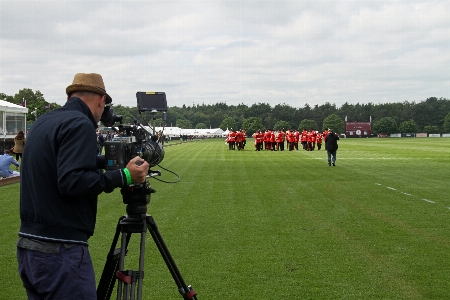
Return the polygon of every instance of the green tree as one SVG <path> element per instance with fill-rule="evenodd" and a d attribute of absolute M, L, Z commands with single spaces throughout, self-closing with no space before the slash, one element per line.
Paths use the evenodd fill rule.
<path fill-rule="evenodd" d="M 38 102 L 45 102 L 44 95 L 38 90 L 34 93 L 33 90 L 28 88 L 25 88 L 21 90 L 20 89 L 18 93 L 14 95 L 14 98 L 13 103 L 21 105 L 22 101 L 26 101 L 27 107 L 28 107 L 32 106 Z"/>
<path fill-rule="evenodd" d="M 206 129 L 207 127 L 205 123 L 197 123 L 195 127 L 195 129 Z"/>
<path fill-rule="evenodd" d="M 286 121 L 281 120 L 279 121 L 275 124 L 273 129 L 276 130 L 280 130 L 284 129 L 287 130 L 291 128 L 291 127 L 290 123 Z"/>
<path fill-rule="evenodd" d="M 444 122 L 443 127 L 445 133 L 450 133 L 450 111 L 444 118 Z"/>
<path fill-rule="evenodd" d="M 418 127 L 416 123 L 413 119 L 409 119 L 411 120 L 404 121 L 400 124 L 399 129 L 401 133 L 415 133 L 418 131 Z"/>
<path fill-rule="evenodd" d="M 2 100 L 12 103 L 14 103 L 14 97 L 9 95 L 3 94 L 5 93 L 0 93 L 0 100 Z"/>
<path fill-rule="evenodd" d="M 47 103 L 44 99 L 40 99 L 36 101 L 29 105 L 27 101 L 27 108 L 29 109 L 27 117 L 27 124 L 31 124 L 39 117 L 53 110 L 61 107 L 61 106 L 55 103 Z"/>
<path fill-rule="evenodd" d="M 201 112 L 194 112 L 191 118 L 188 119 L 194 124 L 199 124 L 197 123 L 208 124 L 209 126 L 210 122 L 210 118 L 209 115 L 206 114 Z M 206 129 L 206 124 L 205 127 Z M 197 129 L 197 126 L 196 127 Z"/>
<path fill-rule="evenodd" d="M 261 118 L 257 117 L 251 117 L 249 118 L 244 120 L 242 124 L 242 127 L 246 132 L 248 136 L 252 136 L 257 130 L 264 130 L 263 124 Z"/>
<path fill-rule="evenodd" d="M 224 119 L 220 125 L 219 128 L 225 131 L 226 131 L 226 129 L 232 130 L 230 129 L 236 129 L 236 123 L 235 119 L 231 117 L 228 117 Z"/>
<path fill-rule="evenodd" d="M 181 120 L 177 120 L 177 125 L 176 123 L 177 127 L 179 127 L 185 129 L 190 129 L 192 128 L 192 124 L 189 120 L 185 119 L 179 119 Z"/>
<path fill-rule="evenodd" d="M 166 121 L 169 127 L 170 126 L 176 126 L 176 120 L 180 119 L 184 119 L 186 117 L 183 117 L 183 110 L 177 107 L 171 107 L 168 109 Z"/>
<path fill-rule="evenodd" d="M 279 121 L 284 120 L 289 123 L 293 123 L 292 124 L 296 123 L 295 116 L 295 111 L 297 110 L 289 105 L 283 103 L 283 104 L 276 104 L 272 110 L 272 115 L 274 119 Z M 274 129 L 277 121 L 273 127 Z"/>
<path fill-rule="evenodd" d="M 131 112 L 129 108 L 125 106 L 118 104 L 119 105 L 114 105 L 113 108 L 115 114 L 118 115 L 122 116 L 122 120 L 124 124 L 128 124 L 129 123 L 133 124 L 133 120 Z M 147 123 L 144 124 L 147 125 Z"/>
<path fill-rule="evenodd" d="M 318 124 L 323 124 L 323 120 L 328 116 L 332 114 L 337 114 L 338 112 L 335 105 L 333 103 L 333 105 L 328 102 L 326 102 L 326 103 L 320 106 L 319 105 L 315 105 L 313 110 L 312 113 L 314 117 L 313 118 L 316 122 Z M 317 130 L 321 130 L 321 128 L 314 128 Z"/>
<path fill-rule="evenodd" d="M 262 119 L 266 118 L 267 115 L 271 113 L 271 109 L 272 110 L 270 105 L 266 103 L 259 103 L 257 104 L 253 104 L 246 112 L 245 118 L 254 117 L 259 117 Z"/>
<path fill-rule="evenodd" d="M 424 132 L 429 133 L 427 134 L 439 133 L 439 127 L 434 125 L 428 125 L 424 127 Z"/>
<path fill-rule="evenodd" d="M 420 129 L 427 125 L 435 125 L 441 128 L 443 125 L 446 114 L 450 111 L 450 100 L 441 98 L 439 100 L 435 97 L 430 97 L 424 101 L 414 105 L 411 109 L 411 116 L 417 123 Z"/>
<path fill-rule="evenodd" d="M 210 120 L 211 124 L 210 124 L 212 128 L 217 128 L 219 127 L 221 123 L 224 118 L 223 112 L 221 111 L 215 111 L 212 115 Z"/>
<path fill-rule="evenodd" d="M 309 131 L 311 129 L 317 130 L 318 128 L 317 122 L 315 120 L 309 119 L 305 119 L 301 121 L 297 129 L 301 132 L 304 128 L 305 129 Z"/>
<path fill-rule="evenodd" d="M 322 128 L 325 129 L 325 128 L 329 128 L 333 129 L 336 133 L 343 133 L 345 128 L 345 126 L 344 122 L 342 118 L 335 114 L 332 114 L 330 115 L 324 119 Z"/>
<path fill-rule="evenodd" d="M 374 121 L 373 125 L 373 129 L 374 133 L 378 133 L 391 134 L 397 132 L 397 124 L 393 118 L 389 117 L 385 117 Z"/>
<path fill-rule="evenodd" d="M 166 124 L 165 124 L 163 119 L 160 117 L 155 119 L 150 119 L 152 120 L 148 123 L 151 124 L 152 126 L 159 127 L 166 127 Z"/>

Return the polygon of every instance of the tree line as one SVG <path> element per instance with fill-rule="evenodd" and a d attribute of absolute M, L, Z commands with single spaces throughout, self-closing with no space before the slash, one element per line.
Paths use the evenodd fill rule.
<path fill-rule="evenodd" d="M 165 117 L 160 114 L 155 116 L 146 111 L 139 116 L 137 107 L 129 107 L 118 104 L 113 106 L 117 115 L 122 115 L 124 124 L 134 122 L 133 116 L 138 118 L 141 123 L 149 123 L 155 126 L 176 126 L 182 128 L 197 128 L 246 129 L 248 133 L 258 129 L 295 129 L 312 128 L 321 131 L 332 125 L 336 131 L 343 132 L 344 120 L 351 122 L 366 122 L 373 121 L 373 132 L 378 133 L 411 132 L 444 133 L 450 132 L 450 99 L 431 97 L 418 103 L 406 101 L 395 103 L 388 103 L 376 104 L 372 103 L 362 104 L 351 104 L 347 102 L 340 107 L 328 102 L 324 104 L 311 106 L 307 103 L 302 107 L 294 107 L 284 103 L 273 106 L 267 103 L 228 105 L 223 102 L 212 104 L 199 104 L 190 106 L 170 107 L 170 100 L 168 101 L 169 107 Z M 25 100 L 29 111 L 28 119 L 31 124 L 35 119 L 34 112 L 37 117 L 61 106 L 59 104 L 46 102 L 44 96 L 39 90 L 35 91 L 25 88 L 13 96 L 0 93 L 0 99 L 20 105 Z"/>

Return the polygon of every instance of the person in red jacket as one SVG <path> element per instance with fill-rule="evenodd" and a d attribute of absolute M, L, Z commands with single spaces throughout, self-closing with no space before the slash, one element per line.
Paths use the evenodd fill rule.
<path fill-rule="evenodd" d="M 259 130 L 258 130 L 251 136 L 255 139 L 254 140 L 255 151 L 259 151 L 259 145 L 258 138 Z"/>
<path fill-rule="evenodd" d="M 322 135 L 320 132 L 318 132 L 316 138 L 317 146 L 318 150 L 321 150 L 323 136 Z"/>
<path fill-rule="evenodd" d="M 289 132 L 287 136 L 287 138 L 289 146 L 289 151 L 292 151 L 294 148 L 295 137 L 294 136 L 294 132 L 293 130 L 289 130 Z"/>
<path fill-rule="evenodd" d="M 235 143 L 236 133 L 231 127 L 230 132 L 228 135 L 227 141 L 229 145 L 229 150 L 235 150 Z"/>
<path fill-rule="evenodd" d="M 289 139 L 290 131 L 291 131 L 289 128 L 287 131 L 286 129 L 285 135 L 286 145 L 286 149 L 288 149 L 289 151 L 290 147 L 290 137 Z"/>
<path fill-rule="evenodd" d="M 284 129 L 278 131 L 276 139 L 277 145 L 277 150 L 282 151 L 284 151 L 284 144 L 285 136 Z"/>
<path fill-rule="evenodd" d="M 266 129 L 264 133 L 264 148 L 265 150 L 269 150 L 270 148 L 270 134 L 268 129 Z"/>
<path fill-rule="evenodd" d="M 294 135 L 294 147 L 297 151 L 298 149 L 298 145 L 300 138 L 300 134 L 298 130 L 295 130 Z"/>
<path fill-rule="evenodd" d="M 311 151 L 312 147 L 312 136 L 310 131 L 308 131 L 306 135 L 307 139 L 307 151 Z"/>
<path fill-rule="evenodd" d="M 311 129 L 311 149 L 310 149 L 311 151 L 315 150 L 316 138 L 317 135 L 315 130 L 313 129 Z"/>
<path fill-rule="evenodd" d="M 303 129 L 302 133 L 301 134 L 301 142 L 303 150 L 307 150 L 307 133 L 306 129 Z"/>
<path fill-rule="evenodd" d="M 264 133 L 260 130 L 258 130 L 258 132 L 256 136 L 257 142 L 257 151 L 259 151 L 263 150 L 264 140 Z"/>
<path fill-rule="evenodd" d="M 243 149 L 243 134 L 241 130 L 240 130 L 236 132 L 235 142 L 236 146 L 239 151 Z"/>
<path fill-rule="evenodd" d="M 271 151 L 275 151 L 276 147 L 275 133 L 274 132 L 271 128 L 269 131 L 270 135 L 269 134 L 270 145 L 270 149 Z"/>

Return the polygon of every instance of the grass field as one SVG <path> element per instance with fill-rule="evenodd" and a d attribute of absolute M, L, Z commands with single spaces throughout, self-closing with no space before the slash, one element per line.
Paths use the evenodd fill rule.
<path fill-rule="evenodd" d="M 176 184 L 167 184 L 151 179 L 151 184 L 157 191 L 152 197 L 148 212 L 154 217 L 165 240 L 187 283 L 194 286 L 200 299 L 450 299 L 450 203 L 449 192 L 450 158 L 450 138 L 389 138 L 384 139 L 340 139 L 336 167 L 327 166 L 326 151 L 256 152 L 250 143 L 244 151 L 229 151 L 223 140 L 196 141 L 166 147 L 166 156 L 161 165 L 179 174 L 182 180 Z M 1 241 L 3 245 L 0 257 L 2 267 L 0 299 L 25 299 L 25 294 L 16 270 L 15 247 L 19 225 L 19 183 L 0 188 Z M 119 191 L 100 195 L 96 233 L 90 240 L 90 249 L 97 275 L 99 279 L 118 219 L 126 211 Z M 148 234 L 145 266 L 144 299 L 182 299 L 150 236 Z M 131 239 L 126 269 L 137 269 L 138 235 Z M 161 168 L 163 180 L 171 181 L 177 178 Z"/>

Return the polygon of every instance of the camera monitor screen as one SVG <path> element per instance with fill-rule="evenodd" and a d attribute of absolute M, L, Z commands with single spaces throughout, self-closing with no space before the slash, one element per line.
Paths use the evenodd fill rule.
<path fill-rule="evenodd" d="M 161 111 L 167 111 L 168 109 L 167 105 L 166 96 L 164 92 L 137 92 L 136 95 L 139 112 L 146 111 L 154 111 L 152 110 Z"/>

